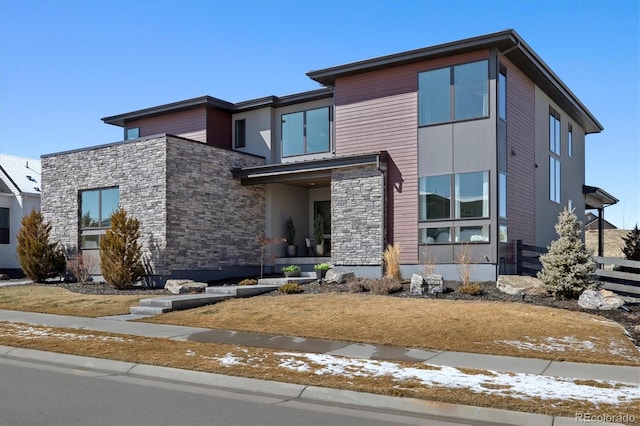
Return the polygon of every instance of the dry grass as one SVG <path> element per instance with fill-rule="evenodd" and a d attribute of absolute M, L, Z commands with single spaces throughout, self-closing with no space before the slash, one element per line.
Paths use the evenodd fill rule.
<path fill-rule="evenodd" d="M 624 244 L 622 237 L 625 237 L 629 232 L 629 230 L 613 229 L 606 229 L 604 232 L 604 257 L 615 257 L 624 258 L 624 255 L 622 251 Z M 588 248 L 593 250 L 593 253 L 597 255 L 598 247 L 598 232 L 589 230 L 585 232 L 585 243 Z"/>
<path fill-rule="evenodd" d="M 134 306 L 143 297 L 137 296 L 90 295 L 74 293 L 65 289 L 43 285 L 23 285 L 8 287 L 0 287 L 0 309 L 14 310 L 76 316 L 95 317 L 123 314 L 129 313 L 130 306 Z"/>
<path fill-rule="evenodd" d="M 430 349 L 528 357 L 552 360 L 629 365 L 640 365 L 640 356 L 637 349 L 625 334 L 622 326 L 593 315 L 519 303 L 398 298 L 363 294 L 330 293 L 317 295 L 295 295 L 228 300 L 215 305 L 161 315 L 143 320 L 148 322 L 306 337 Z M 563 351 L 549 349 L 554 345 L 563 345 Z"/>
<path fill-rule="evenodd" d="M 383 257 L 385 268 L 385 278 L 389 278 L 394 279 L 401 280 L 400 261 L 401 248 L 399 242 L 392 245 L 388 245 L 383 253 Z"/>
<path fill-rule="evenodd" d="M 609 404 L 595 405 L 587 400 L 523 398 L 484 394 L 465 389 L 450 388 L 445 386 L 426 386 L 414 379 L 399 381 L 387 375 L 355 375 L 348 377 L 332 374 L 316 374 L 312 371 L 295 371 L 283 367 L 278 351 L 258 348 L 245 349 L 230 345 L 180 341 L 158 338 L 154 339 L 134 336 L 89 331 L 85 330 L 28 326 L 38 338 L 27 338 L 20 334 L 20 324 L 0 322 L 0 344 L 18 347 L 35 349 L 139 363 L 269 380 L 414 398 L 441 402 L 571 417 L 577 412 L 591 412 L 611 416 L 623 413 L 640 418 L 640 408 L 635 401 L 617 405 Z M 219 361 L 230 353 L 240 362 L 232 365 Z M 401 366 L 416 368 L 414 363 L 397 363 Z M 470 374 L 482 374 L 482 370 L 472 370 Z M 485 389 L 493 389 L 498 387 L 485 384 Z M 425 366 L 426 370 L 438 368 L 433 366 Z"/>

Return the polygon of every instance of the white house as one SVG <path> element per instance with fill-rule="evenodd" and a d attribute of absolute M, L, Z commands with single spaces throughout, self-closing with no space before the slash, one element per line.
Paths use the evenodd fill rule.
<path fill-rule="evenodd" d="M 11 274 L 20 273 L 20 265 L 16 254 L 17 240 L 16 236 L 21 225 L 21 219 L 33 209 L 40 211 L 41 183 L 41 164 L 39 160 L 0 154 L 0 272 Z"/>

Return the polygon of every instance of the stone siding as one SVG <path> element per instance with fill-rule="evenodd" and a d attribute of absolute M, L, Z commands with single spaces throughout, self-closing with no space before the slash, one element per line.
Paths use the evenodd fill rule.
<path fill-rule="evenodd" d="M 379 266 L 382 262 L 382 255 L 384 248 L 384 174 L 372 165 L 333 170 L 331 178 L 332 252 L 332 262 L 337 265 L 372 266 Z"/>
<path fill-rule="evenodd" d="M 232 179 L 231 168 L 262 165 L 264 159 L 233 151 L 221 149 L 177 139 L 168 144 L 167 191 L 167 260 L 173 270 L 218 270 L 231 266 L 260 265 L 259 237 L 265 233 L 265 193 L 263 185 L 242 186 L 239 180 Z"/>
<path fill-rule="evenodd" d="M 44 217 L 52 226 L 51 238 L 70 249 L 77 249 L 79 242 L 79 191 L 116 186 L 120 189 L 120 205 L 140 221 L 141 244 L 154 275 L 168 276 L 173 270 L 188 271 L 219 270 L 224 267 L 249 264 L 258 265 L 260 251 L 257 240 L 264 229 L 265 205 L 264 188 L 260 186 L 247 188 L 232 179 L 230 168 L 262 164 L 261 158 L 208 146 L 198 142 L 167 135 L 160 137 L 97 147 L 46 156 L 42 160 L 42 210 Z"/>

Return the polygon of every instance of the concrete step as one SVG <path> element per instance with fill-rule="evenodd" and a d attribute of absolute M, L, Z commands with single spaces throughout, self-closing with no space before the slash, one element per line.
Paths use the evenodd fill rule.
<path fill-rule="evenodd" d="M 198 294 L 190 294 L 166 296 L 145 299 L 141 299 L 139 303 L 141 307 L 155 307 L 173 310 L 189 309 L 195 307 L 216 303 L 231 297 L 231 295 L 223 294 L 211 294 L 202 293 Z"/>
<path fill-rule="evenodd" d="M 264 278 L 258 280 L 258 285 L 280 286 L 292 282 L 296 282 L 299 284 L 303 284 L 315 281 L 317 280 L 315 272 L 304 272 L 298 277 L 292 277 L 270 278 Z"/>
<path fill-rule="evenodd" d="M 157 307 L 141 306 L 136 306 L 134 307 L 130 307 L 130 314 L 135 315 L 146 315 L 144 316 L 158 315 L 169 311 L 171 309 Z"/>

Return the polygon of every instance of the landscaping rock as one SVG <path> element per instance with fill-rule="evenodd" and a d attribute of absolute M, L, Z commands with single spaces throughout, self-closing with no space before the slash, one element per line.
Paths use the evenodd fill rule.
<path fill-rule="evenodd" d="M 8 280 L 10 279 L 9 275 L 5 274 L 0 274 L 0 280 Z"/>
<path fill-rule="evenodd" d="M 500 275 L 496 283 L 497 289 L 503 293 L 515 296 L 527 293 L 535 292 L 538 293 L 540 289 L 544 290 L 540 280 L 534 277 L 510 275 Z"/>
<path fill-rule="evenodd" d="M 425 294 L 424 293 L 424 287 L 426 287 L 426 283 L 424 279 L 421 275 L 415 274 L 414 273 L 411 277 L 410 290 L 410 294 L 421 295 Z"/>
<path fill-rule="evenodd" d="M 584 309 L 599 310 L 611 310 L 616 309 L 624 305 L 624 300 L 610 291 L 602 289 L 598 291 L 594 290 L 586 290 L 579 296 L 578 305 Z"/>
<path fill-rule="evenodd" d="M 325 282 L 328 283 L 339 283 L 337 284 L 343 283 L 355 278 L 355 275 L 353 271 L 342 271 L 334 269 L 327 270 L 325 277 Z"/>
<path fill-rule="evenodd" d="M 424 277 L 427 287 L 427 294 L 439 294 L 445 292 L 444 281 L 442 275 L 436 274 L 429 274 Z"/>
<path fill-rule="evenodd" d="M 174 294 L 197 293 L 204 292 L 208 285 L 207 283 L 195 282 L 191 280 L 183 280 L 176 279 L 172 280 L 167 280 L 165 287 L 170 293 Z"/>

